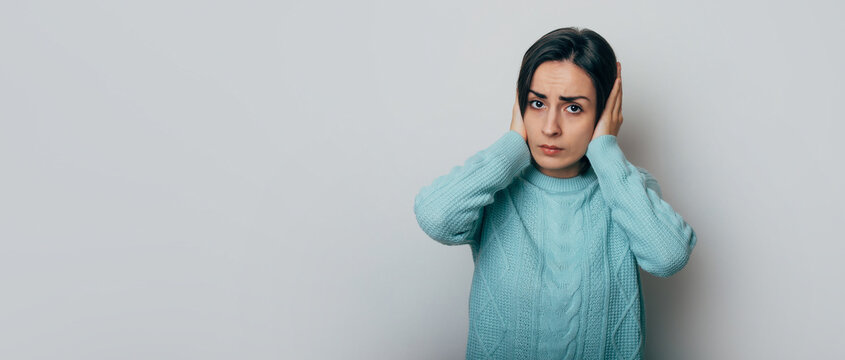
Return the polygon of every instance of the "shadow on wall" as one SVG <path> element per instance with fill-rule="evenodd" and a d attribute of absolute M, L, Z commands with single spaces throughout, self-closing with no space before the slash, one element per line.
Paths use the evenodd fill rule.
<path fill-rule="evenodd" d="M 683 330 L 690 327 L 685 323 L 692 317 L 687 315 L 694 310 L 693 289 L 700 284 L 693 266 L 695 255 L 692 255 L 686 267 L 679 272 L 668 278 L 658 278 L 640 269 L 646 317 L 646 344 L 644 354 L 644 359 L 676 359 L 689 358 L 693 336 Z"/>

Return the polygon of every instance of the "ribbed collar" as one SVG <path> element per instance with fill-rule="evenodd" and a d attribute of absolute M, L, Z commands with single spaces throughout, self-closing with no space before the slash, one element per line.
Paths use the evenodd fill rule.
<path fill-rule="evenodd" d="M 532 161 L 531 165 L 526 167 L 521 176 L 525 180 L 534 185 L 549 192 L 564 192 L 579 191 L 584 189 L 589 185 L 596 181 L 597 177 L 592 166 L 584 173 L 574 177 L 568 178 L 558 178 L 546 175 L 541 172 L 536 168 L 536 164 Z"/>

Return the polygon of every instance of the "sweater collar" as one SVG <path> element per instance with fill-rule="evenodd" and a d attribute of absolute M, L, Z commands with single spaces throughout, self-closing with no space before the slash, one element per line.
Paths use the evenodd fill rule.
<path fill-rule="evenodd" d="M 521 176 L 526 181 L 544 190 L 552 192 L 562 192 L 579 191 L 584 189 L 598 179 L 592 166 L 590 166 L 588 170 L 577 176 L 569 178 L 558 178 L 546 175 L 541 172 L 536 168 L 536 164 L 532 161 L 530 166 L 527 167 Z"/>

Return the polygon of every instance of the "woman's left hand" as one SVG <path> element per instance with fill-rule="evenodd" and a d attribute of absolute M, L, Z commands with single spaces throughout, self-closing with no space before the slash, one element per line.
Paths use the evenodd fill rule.
<path fill-rule="evenodd" d="M 603 135 L 611 135 L 618 136 L 619 130 L 623 122 L 623 118 L 621 110 L 622 102 L 621 66 L 621 62 L 617 62 L 617 77 L 603 112 L 594 130 L 593 136 L 591 140 Z"/>

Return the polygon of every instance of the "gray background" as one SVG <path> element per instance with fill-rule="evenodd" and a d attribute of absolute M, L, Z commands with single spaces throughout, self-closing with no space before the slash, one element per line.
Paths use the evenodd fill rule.
<path fill-rule="evenodd" d="M 625 121 L 618 140 L 630 162 L 649 169 L 660 182 L 666 199 L 696 230 L 699 242 L 686 269 L 671 278 L 644 277 L 649 330 L 646 354 L 653 359 L 829 358 L 845 356 L 841 341 L 845 332 L 842 281 L 843 170 L 843 58 L 841 6 L 828 2 L 707 1 L 692 5 L 673 1 L 625 2 L 357 2 L 181 1 L 3 1 L 0 5 L 0 242 L 0 359 L 229 359 L 240 358 L 459 359 L 464 355 L 472 264 L 469 247 L 446 247 L 426 237 L 415 221 L 412 201 L 419 190 L 507 132 L 520 58 L 535 40 L 555 27 L 576 26 L 593 29 L 610 41 L 623 65 Z"/>

